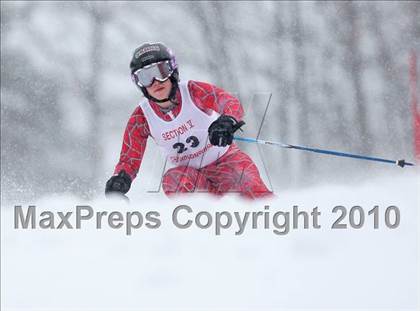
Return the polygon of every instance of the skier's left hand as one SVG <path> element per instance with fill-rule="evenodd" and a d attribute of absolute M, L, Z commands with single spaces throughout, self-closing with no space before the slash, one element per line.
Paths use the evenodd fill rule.
<path fill-rule="evenodd" d="M 208 130 L 209 138 L 211 144 L 217 146 L 224 146 L 232 144 L 233 139 L 233 135 L 238 129 L 246 123 L 243 121 L 237 121 L 234 117 L 226 115 L 222 115 L 210 125 Z"/>

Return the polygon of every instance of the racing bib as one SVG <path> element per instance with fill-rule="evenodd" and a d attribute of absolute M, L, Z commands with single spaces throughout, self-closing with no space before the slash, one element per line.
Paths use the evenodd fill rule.
<path fill-rule="evenodd" d="M 196 168 L 201 168 L 206 166 L 215 161 L 227 152 L 229 146 L 221 147 L 211 145 L 208 138 L 208 128 L 212 122 L 216 120 L 220 114 L 214 111 L 209 115 L 198 108 L 193 102 L 188 89 L 188 81 L 179 83 L 179 87 L 182 99 L 182 104 L 180 112 L 173 120 L 169 121 L 163 120 L 154 112 L 147 99 L 142 100 L 139 104 L 143 111 L 149 126 L 152 138 L 161 149 L 169 161 L 174 166 L 190 166 Z"/>

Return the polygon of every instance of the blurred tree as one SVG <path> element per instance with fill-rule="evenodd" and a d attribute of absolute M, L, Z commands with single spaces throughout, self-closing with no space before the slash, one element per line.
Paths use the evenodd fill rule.
<path fill-rule="evenodd" d="M 17 81 L 17 85 L 10 89 L 16 94 L 31 98 L 23 92 L 35 92 L 48 101 L 44 105 L 47 110 L 38 110 L 43 114 L 30 114 L 31 119 L 34 123 L 33 127 L 41 127 L 49 123 L 44 135 L 58 135 L 56 143 L 68 146 L 73 150 L 73 158 L 66 158 L 70 162 L 74 161 L 78 168 L 86 168 L 82 173 L 78 170 L 74 170 L 72 175 L 65 173 L 70 166 L 54 161 L 44 163 L 42 175 L 36 167 L 29 167 L 26 172 L 35 176 L 42 176 L 46 180 L 56 180 L 50 188 L 44 185 L 45 189 L 57 191 L 65 191 L 71 189 L 87 198 L 97 193 L 103 186 L 103 181 L 99 180 L 100 173 L 103 169 L 102 160 L 102 110 L 101 99 L 99 95 L 100 83 L 103 74 L 104 34 L 104 29 L 107 19 L 107 7 L 103 7 L 100 3 L 85 3 L 69 7 L 74 15 L 87 16 L 90 23 L 91 35 L 87 62 L 89 66 L 89 75 L 85 75 L 85 68 L 80 68 L 80 62 L 72 49 L 68 48 L 64 52 L 56 48 L 54 37 L 47 37 L 36 27 L 28 27 L 29 44 L 33 44 L 51 64 L 56 66 L 60 71 L 50 71 L 47 67 L 45 72 L 41 72 L 35 67 L 31 67 L 31 63 L 36 62 L 36 59 L 31 59 L 25 54 L 14 52 L 2 54 L 2 60 L 5 64 L 1 72 L 5 72 L 5 80 Z M 72 137 L 71 133 L 60 130 L 64 125 L 60 123 L 66 118 L 62 115 L 69 112 L 64 109 L 60 109 L 59 103 L 63 94 L 70 92 L 72 85 L 76 87 L 72 100 L 86 102 L 87 113 L 90 126 L 89 130 L 83 139 Z M 38 13 L 36 9 L 43 11 L 40 7 L 33 6 L 30 2 L 19 7 L 10 6 L 10 12 L 1 13 L 7 16 L 13 16 L 12 11 L 16 11 L 20 19 L 6 17 L 2 22 L 11 20 L 14 24 L 31 21 L 30 16 Z M 58 14 L 64 14 L 60 6 L 46 6 Z M 33 144 L 48 151 L 52 146 L 40 143 Z M 48 122 L 44 122 L 47 115 L 53 112 L 57 114 Z M 9 77 L 13 72 L 22 74 L 22 78 L 18 80 L 14 77 Z M 67 24 L 61 24 L 64 33 L 72 33 L 70 29 L 66 29 Z M 26 114 L 20 114 L 23 122 L 29 121 L 25 117 L 30 116 Z M 32 82 L 21 79 L 32 78 L 38 87 Z M 18 86 L 28 86 L 20 90 Z M 59 84 L 61 91 L 57 91 Z M 16 57 L 23 61 L 18 62 Z M 81 159 L 75 160 L 78 155 Z M 40 108 L 40 104 L 34 106 Z M 58 172 L 66 174 L 66 177 Z M 2 36 L 4 30 L 2 26 Z M 61 158 L 57 154 L 57 159 Z"/>
<path fill-rule="evenodd" d="M 372 37 L 377 44 L 375 61 L 377 62 L 376 68 L 381 72 L 384 86 L 382 89 L 382 105 L 384 108 L 383 120 L 386 122 L 382 122 L 383 126 L 386 130 L 382 132 L 383 137 L 382 142 L 385 146 L 391 147 L 390 151 L 397 146 L 401 146 L 401 139 L 403 131 L 407 118 L 408 106 L 406 101 L 404 80 L 399 78 L 400 75 L 397 60 L 393 55 L 398 51 L 394 51 L 386 38 L 386 34 L 383 28 L 386 24 L 384 15 L 379 9 L 377 3 L 371 2 L 367 7 L 366 13 L 368 14 L 369 27 L 373 35 Z M 376 118 L 381 117 L 377 113 Z"/>
<path fill-rule="evenodd" d="M 284 141 L 290 141 L 291 137 L 289 126 L 291 126 L 290 117 L 293 100 L 292 93 L 292 80 L 287 74 L 285 67 L 287 67 L 288 61 L 286 47 L 291 40 L 288 34 L 291 26 L 287 24 L 288 11 L 284 10 L 285 2 L 274 2 L 272 10 L 278 13 L 272 19 L 273 24 L 270 32 L 265 40 L 271 40 L 273 44 L 273 48 L 269 58 L 268 65 L 264 74 L 267 79 L 270 80 L 273 87 L 272 101 L 269 109 L 269 115 L 273 115 L 276 121 L 270 122 L 269 116 L 265 122 L 273 126 L 265 131 L 266 135 L 272 133 L 271 139 L 276 139 Z M 274 157 L 278 159 L 277 161 L 269 161 L 269 170 L 274 180 L 274 184 L 282 184 L 282 186 L 290 186 L 290 178 L 288 178 L 293 172 L 292 163 L 290 159 L 291 155 L 287 152 L 280 152 L 277 150 L 267 150 L 270 159 Z"/>
<path fill-rule="evenodd" d="M 33 3 L 21 3 L 17 6 L 1 2 L 1 34 L 2 38 L 1 51 L 1 179 L 2 201 L 11 199 L 30 200 L 36 195 L 42 195 L 51 190 L 59 190 L 60 186 L 56 179 L 66 174 L 55 163 L 66 149 L 60 140 L 64 132 L 60 122 L 60 110 L 57 104 L 60 92 L 60 87 L 52 77 L 47 77 L 39 73 L 23 49 L 12 47 L 5 43 L 10 37 L 11 31 L 29 19 L 35 8 Z"/>
<path fill-rule="evenodd" d="M 237 79 L 235 79 L 231 69 L 233 49 L 232 42 L 232 34 L 227 24 L 231 16 L 228 16 L 230 7 L 228 3 L 218 1 L 212 2 L 202 1 L 204 2 L 188 2 L 188 7 L 191 13 L 191 17 L 197 19 L 201 35 L 204 39 L 203 41 L 205 45 L 199 47 L 207 52 L 207 57 L 203 60 L 207 64 L 205 68 L 214 78 L 214 84 L 229 90 L 238 90 Z"/>
<path fill-rule="evenodd" d="M 103 186 L 103 182 L 99 177 L 103 175 L 104 168 L 102 159 L 103 155 L 104 136 L 103 129 L 103 108 L 102 99 L 100 96 L 100 88 L 101 78 L 103 75 L 105 62 L 104 61 L 105 54 L 104 49 L 104 30 L 110 16 L 108 7 L 103 4 L 87 2 L 80 3 L 82 10 L 88 13 L 91 25 L 89 56 L 89 74 L 84 86 L 81 89 L 88 105 L 88 109 L 90 116 L 90 122 L 91 126 L 87 136 L 88 148 L 86 151 L 86 155 L 91 164 L 90 169 L 87 189 L 91 189 L 91 195 L 97 194 Z"/>
<path fill-rule="evenodd" d="M 365 94 L 365 88 L 363 80 L 364 67 L 363 56 L 360 46 L 364 30 L 361 25 L 361 18 L 359 10 L 359 4 L 352 2 L 336 2 L 338 8 L 337 13 L 340 21 L 337 35 L 342 38 L 343 49 L 344 53 L 343 58 L 343 66 L 350 77 L 354 92 L 354 104 L 355 108 L 354 115 L 354 126 L 357 128 L 359 141 L 356 144 L 361 153 L 370 154 L 371 150 L 372 138 L 370 134 L 367 111 L 367 102 Z"/>
<path fill-rule="evenodd" d="M 62 157 L 61 153 L 66 150 L 66 146 L 62 144 L 61 137 L 64 133 L 60 121 L 60 110 L 57 103 L 59 97 L 60 89 L 53 79 L 39 74 L 32 66 L 31 62 L 22 51 L 2 48 L 1 67 L 1 160 L 2 166 L 1 170 L 2 200 L 4 195 L 21 199 L 31 199 L 34 194 L 44 194 L 50 191 L 62 190 L 56 179 L 63 176 L 62 169 L 54 164 Z"/>
<path fill-rule="evenodd" d="M 320 90 L 315 90 L 322 94 L 325 103 L 320 112 L 318 122 L 322 123 L 325 127 L 322 132 L 323 140 L 323 144 L 333 147 L 343 147 L 343 142 L 348 142 L 352 139 L 349 134 L 350 129 L 349 120 L 346 116 L 344 107 L 345 103 L 340 98 L 340 92 L 337 86 L 337 80 L 334 74 L 334 70 L 340 65 L 339 60 L 340 51 L 335 40 L 330 40 L 336 28 L 336 20 L 332 21 L 329 16 L 335 13 L 330 4 L 326 2 L 317 2 L 316 5 L 323 19 L 323 27 L 321 31 L 324 33 L 319 36 L 324 38 L 320 46 L 321 70 L 318 74 L 320 78 Z"/>
<path fill-rule="evenodd" d="M 290 29 L 291 40 L 292 39 L 294 59 L 294 83 L 293 87 L 296 106 L 298 134 L 298 138 L 299 144 L 306 145 L 310 144 L 311 140 L 311 123 L 309 119 L 309 116 L 311 112 L 311 105 L 308 98 L 307 79 L 307 62 L 310 61 L 306 53 L 306 42 L 307 38 L 304 27 L 304 23 L 302 19 L 301 7 L 302 3 L 297 2 L 290 3 L 292 22 Z M 301 154 L 299 158 L 302 161 L 300 165 L 299 170 L 294 173 L 297 174 L 298 181 L 305 181 L 305 176 L 311 171 L 312 161 L 311 155 Z"/>

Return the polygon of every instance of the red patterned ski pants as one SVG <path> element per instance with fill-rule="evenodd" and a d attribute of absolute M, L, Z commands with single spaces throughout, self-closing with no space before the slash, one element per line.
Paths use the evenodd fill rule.
<path fill-rule="evenodd" d="M 165 194 L 169 196 L 175 194 L 193 192 L 208 192 L 219 196 L 229 192 L 238 192 L 243 196 L 251 199 L 269 196 L 273 195 L 267 188 L 261 178 L 258 169 L 249 156 L 243 152 L 233 143 L 226 153 L 221 158 L 207 166 L 200 169 L 196 169 L 192 167 L 184 166 L 175 167 L 168 170 L 163 177 L 162 184 Z"/>

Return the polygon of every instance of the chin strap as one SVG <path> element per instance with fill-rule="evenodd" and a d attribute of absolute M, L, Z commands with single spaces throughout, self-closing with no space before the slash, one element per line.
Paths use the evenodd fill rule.
<path fill-rule="evenodd" d="M 171 102 L 171 105 L 169 107 L 165 108 L 159 106 L 160 111 L 166 114 L 167 113 L 170 111 L 172 111 L 174 108 L 175 107 L 179 104 L 177 103 Z"/>

